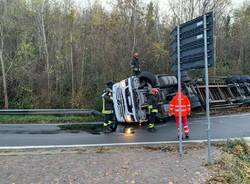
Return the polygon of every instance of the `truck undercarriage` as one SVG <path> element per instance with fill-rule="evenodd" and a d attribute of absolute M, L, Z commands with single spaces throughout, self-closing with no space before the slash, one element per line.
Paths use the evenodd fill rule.
<path fill-rule="evenodd" d="M 167 75 L 165 74 L 157 75 L 147 72 L 142 72 L 141 76 L 134 76 L 117 83 L 113 87 L 113 98 L 116 118 L 120 122 L 125 122 L 129 123 L 138 122 L 146 122 L 148 117 L 147 100 L 150 90 L 153 86 L 159 88 L 159 109 L 158 118 L 161 119 L 166 118 L 168 114 L 169 104 L 174 96 L 177 89 L 177 77 L 174 75 Z M 245 76 L 243 77 L 237 77 L 213 77 L 209 78 L 209 96 L 211 109 L 223 109 L 242 106 L 243 105 L 250 105 L 250 77 Z M 186 75 L 182 80 L 182 87 L 185 93 L 190 99 L 192 111 L 201 110 L 205 110 L 205 81 L 201 78 L 193 80 Z"/>

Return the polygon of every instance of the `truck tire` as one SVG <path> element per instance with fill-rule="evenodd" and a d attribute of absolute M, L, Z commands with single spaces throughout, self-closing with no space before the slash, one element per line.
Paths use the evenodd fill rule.
<path fill-rule="evenodd" d="M 241 81 L 243 82 L 250 83 L 250 76 L 246 75 L 246 76 L 241 77 Z"/>
<path fill-rule="evenodd" d="M 181 72 L 181 80 L 182 82 L 187 83 L 191 81 L 191 79 L 186 71 L 182 71 L 184 72 Z"/>
<path fill-rule="evenodd" d="M 110 129 L 111 127 L 111 132 L 115 132 L 118 126 L 118 122 L 114 122 L 111 126 Z"/>
<path fill-rule="evenodd" d="M 191 97 L 190 98 L 191 108 L 194 109 L 196 109 L 201 108 L 201 104 L 198 97 L 197 96 L 193 96 Z"/>
<path fill-rule="evenodd" d="M 151 72 L 143 71 L 138 77 L 140 81 L 140 83 L 147 82 L 151 84 L 153 86 L 151 87 L 156 87 L 157 83 L 156 76 L 152 73 Z"/>
<path fill-rule="evenodd" d="M 177 83 L 177 78 L 174 76 L 161 76 L 163 77 L 159 77 L 160 88 L 161 87 L 165 87 L 173 85 L 177 85 L 178 81 Z"/>
<path fill-rule="evenodd" d="M 250 83 L 250 76 L 247 76 L 246 78 L 246 82 L 249 83 Z"/>
<path fill-rule="evenodd" d="M 241 81 L 241 80 L 240 76 L 236 76 L 238 75 L 234 76 L 232 76 L 225 79 L 227 80 L 225 80 L 227 84 L 237 83 Z"/>

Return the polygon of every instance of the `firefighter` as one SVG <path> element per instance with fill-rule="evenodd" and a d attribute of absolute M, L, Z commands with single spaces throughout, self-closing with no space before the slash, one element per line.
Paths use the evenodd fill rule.
<path fill-rule="evenodd" d="M 187 96 L 185 95 L 184 94 L 182 90 L 181 92 L 181 110 L 182 122 L 184 126 L 184 131 L 186 139 L 187 138 L 189 138 L 189 129 L 187 120 L 187 116 L 190 116 L 191 108 L 190 102 Z M 170 118 L 174 113 L 177 129 L 178 127 L 178 138 L 179 136 L 180 131 L 179 122 L 179 107 L 178 96 L 178 92 L 177 90 L 176 94 L 170 103 L 169 116 Z"/>
<path fill-rule="evenodd" d="M 103 128 L 104 126 L 104 131 L 115 131 L 117 126 L 116 121 L 114 123 L 114 110 L 112 94 L 112 87 L 114 83 L 113 81 L 109 81 L 107 84 L 107 87 L 102 95 L 102 99 L 103 103 L 102 113 L 104 116 L 104 121 Z"/>
<path fill-rule="evenodd" d="M 159 89 L 157 88 L 152 88 L 149 95 L 148 100 L 148 108 L 149 112 L 148 123 L 148 130 L 151 131 L 155 129 L 156 116 L 158 112 L 158 108 L 159 96 L 158 98 Z"/>
<path fill-rule="evenodd" d="M 140 74 L 141 71 L 140 66 L 139 54 L 138 53 L 134 53 L 133 58 L 131 62 L 131 64 L 132 74 L 136 76 Z"/>

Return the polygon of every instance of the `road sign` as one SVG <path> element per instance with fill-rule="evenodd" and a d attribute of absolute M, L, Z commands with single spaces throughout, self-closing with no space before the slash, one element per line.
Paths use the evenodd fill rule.
<path fill-rule="evenodd" d="M 186 70 L 204 68 L 205 59 L 205 55 L 204 51 L 205 47 L 204 30 L 204 23 L 203 16 L 200 17 L 182 24 L 179 27 L 180 56 L 181 70 Z M 210 12 L 205 15 L 206 19 L 206 33 L 207 51 L 208 67 L 212 67 L 214 64 L 214 57 L 213 34 L 213 14 L 214 13 Z M 173 50 L 171 57 L 175 62 L 172 68 L 173 71 L 177 71 L 178 67 L 177 66 L 177 57 L 178 55 L 177 50 L 178 50 L 177 46 L 178 40 L 177 41 L 178 36 L 177 32 L 179 31 L 177 27 L 171 32 L 171 36 L 175 38 L 174 39 L 170 46 Z"/>
<path fill-rule="evenodd" d="M 175 28 L 170 34 L 176 39 L 172 42 L 171 46 L 174 50 L 171 56 L 176 62 L 173 68 L 178 71 L 178 89 L 179 123 L 180 130 L 179 139 L 179 148 L 180 156 L 184 155 L 183 154 L 182 139 L 182 130 L 181 101 L 181 70 L 188 70 L 192 69 L 205 68 L 206 94 L 206 112 L 208 125 L 207 129 L 208 147 L 208 162 L 212 163 L 211 162 L 211 139 L 210 114 L 209 95 L 208 76 L 208 67 L 213 66 L 214 62 L 213 58 L 214 54 L 213 43 L 213 13 L 211 12 L 206 14 L 195 19 L 180 25 Z"/>

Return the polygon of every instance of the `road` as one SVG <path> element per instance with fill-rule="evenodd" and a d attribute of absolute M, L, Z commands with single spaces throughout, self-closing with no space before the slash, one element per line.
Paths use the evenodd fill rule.
<path fill-rule="evenodd" d="M 58 126 L 53 124 L 49 125 L 19 125 L 0 125 L 0 147 L 21 146 L 41 146 L 56 145 L 54 146 L 63 145 L 87 145 L 102 144 L 125 143 L 159 142 L 164 141 L 176 141 L 177 139 L 176 127 L 174 121 L 169 121 L 169 122 L 157 125 L 157 131 L 153 133 L 148 132 L 145 128 L 139 128 L 135 129 L 135 134 L 129 135 L 122 133 L 123 127 L 119 126 L 117 132 L 108 134 L 93 134 L 82 131 L 75 133 L 61 130 Z M 244 114 L 223 116 L 215 116 L 211 118 L 211 126 L 212 130 L 211 135 L 212 139 L 221 139 L 243 137 L 250 137 L 250 116 L 249 112 Z M 206 131 L 207 127 L 206 118 L 198 118 L 190 119 L 190 140 L 202 140 L 206 139 Z"/>

